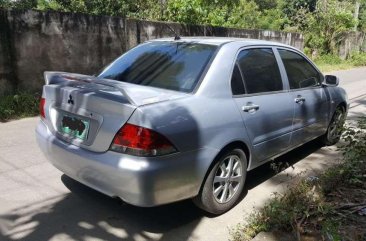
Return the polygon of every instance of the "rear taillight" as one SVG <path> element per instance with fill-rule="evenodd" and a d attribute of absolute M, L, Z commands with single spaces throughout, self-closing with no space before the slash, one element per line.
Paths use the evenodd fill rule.
<path fill-rule="evenodd" d="M 40 116 L 43 118 L 45 118 L 45 108 L 44 110 L 45 104 L 45 98 L 41 98 L 40 102 L 39 107 Z"/>
<path fill-rule="evenodd" d="M 142 127 L 127 123 L 119 130 L 114 139 L 111 145 L 110 149 L 114 151 L 133 155 L 140 156 L 155 156 L 164 155 L 176 152 L 177 150 L 171 142 L 167 138 L 160 134 L 150 129 Z"/>

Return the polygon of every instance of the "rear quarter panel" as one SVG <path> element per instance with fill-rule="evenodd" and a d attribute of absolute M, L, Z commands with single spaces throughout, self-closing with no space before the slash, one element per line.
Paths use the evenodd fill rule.
<path fill-rule="evenodd" d="M 207 156 L 203 159 L 197 158 L 201 163 L 197 165 L 200 169 L 198 178 L 202 180 L 212 162 L 218 154 L 226 145 L 235 141 L 240 141 L 246 144 L 250 148 L 247 135 L 239 112 L 232 99 L 222 98 L 217 99 L 192 95 L 192 96 L 178 100 L 162 102 L 157 104 L 143 106 L 138 108 L 133 114 L 128 122 L 137 125 L 152 129 L 164 135 L 175 145 L 179 152 L 190 152 L 200 150 Z"/>

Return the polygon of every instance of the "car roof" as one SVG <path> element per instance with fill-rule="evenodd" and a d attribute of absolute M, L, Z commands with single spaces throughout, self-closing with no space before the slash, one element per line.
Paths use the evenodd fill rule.
<path fill-rule="evenodd" d="M 181 42 L 191 42 L 204 44 L 217 45 L 222 45 L 228 43 L 234 42 L 238 42 L 243 44 L 243 46 L 260 45 L 267 45 L 278 46 L 287 47 L 295 49 L 293 46 L 271 41 L 254 39 L 244 38 L 222 37 L 182 37 L 181 36 L 179 40 L 174 40 L 174 36 L 169 38 L 162 38 L 151 40 L 148 41 L 150 42 L 163 41 L 169 41 L 174 42 L 172 41 Z"/>

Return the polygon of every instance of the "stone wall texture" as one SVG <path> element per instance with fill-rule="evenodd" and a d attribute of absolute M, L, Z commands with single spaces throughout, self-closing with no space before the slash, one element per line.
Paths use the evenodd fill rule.
<path fill-rule="evenodd" d="M 73 72 L 88 74 L 93 74 L 97 72 L 104 66 L 123 53 L 138 44 L 150 39 L 175 36 L 172 29 L 181 36 L 214 36 L 248 38 L 269 40 L 284 43 L 302 49 L 304 41 L 302 34 L 260 30 L 249 30 L 196 25 L 189 25 L 174 23 L 155 22 L 104 16 L 95 16 L 75 13 L 45 12 L 30 10 L 25 11 L 0 9 L 0 95 L 17 90 L 40 91 L 43 84 L 43 72 L 47 70 Z"/>
<path fill-rule="evenodd" d="M 344 33 L 341 39 L 342 39 L 340 43 L 339 50 L 339 56 L 343 59 L 347 58 L 350 55 L 354 52 L 366 52 L 366 40 L 365 42 L 366 33 L 362 32 L 346 32 L 348 33 Z"/>

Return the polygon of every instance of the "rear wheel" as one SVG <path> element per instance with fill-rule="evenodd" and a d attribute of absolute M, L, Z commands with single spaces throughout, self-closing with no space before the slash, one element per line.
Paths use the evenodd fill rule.
<path fill-rule="evenodd" d="M 247 160 L 244 151 L 237 148 L 226 152 L 219 156 L 215 164 L 210 171 L 198 196 L 194 198 L 194 203 L 202 209 L 212 214 L 221 214 L 231 209 L 237 202 L 242 192 L 246 178 Z"/>
<path fill-rule="evenodd" d="M 337 143 L 340 139 L 342 132 L 343 126 L 345 122 L 345 111 L 344 107 L 340 106 L 338 106 L 335 111 L 332 118 L 327 130 L 327 132 L 323 135 L 321 139 L 324 145 L 333 145 Z"/>

